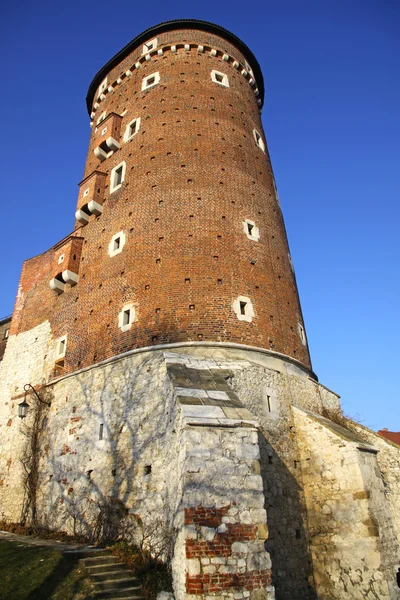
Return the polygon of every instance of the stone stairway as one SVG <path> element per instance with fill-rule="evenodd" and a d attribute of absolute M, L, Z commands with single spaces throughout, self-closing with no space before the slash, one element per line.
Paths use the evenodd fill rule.
<path fill-rule="evenodd" d="M 97 600 L 117 600 L 121 599 L 130 600 L 144 600 L 141 593 L 139 580 L 121 563 L 113 556 L 109 550 L 93 548 L 84 548 L 84 549 L 65 552 L 65 555 L 78 559 L 80 563 L 85 569 L 95 585 L 95 591 L 94 598 Z"/>

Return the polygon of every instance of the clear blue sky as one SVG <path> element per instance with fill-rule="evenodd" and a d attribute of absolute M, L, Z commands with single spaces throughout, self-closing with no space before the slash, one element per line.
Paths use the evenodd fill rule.
<path fill-rule="evenodd" d="M 371 427 L 400 431 L 399 389 L 399 224 L 400 179 L 399 160 L 400 131 L 399 112 L 400 4 L 395 0 L 324 0 L 267 2 L 155 1 L 144 3 L 122 1 L 4 2 L 0 12 L 1 79 L 1 177 L 2 223 L 0 241 L 0 317 L 12 312 L 22 261 L 47 249 L 72 230 L 79 182 L 82 176 L 90 130 L 85 104 L 86 89 L 97 70 L 139 32 L 161 21 L 179 18 L 195 18 L 213 21 L 234 32 L 248 44 L 260 62 L 267 86 L 263 120 L 282 204 L 297 277 L 314 369 L 321 382 L 341 395 L 345 412 Z"/>

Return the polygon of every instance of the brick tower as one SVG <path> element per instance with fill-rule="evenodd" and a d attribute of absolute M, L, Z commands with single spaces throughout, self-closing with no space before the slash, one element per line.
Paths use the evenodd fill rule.
<path fill-rule="evenodd" d="M 338 396 L 320 384 L 312 371 L 294 273 L 260 114 L 264 95 L 263 77 L 257 59 L 242 41 L 222 27 L 195 19 L 162 23 L 138 35 L 100 70 L 89 87 L 87 103 L 92 129 L 83 179 L 79 185 L 74 231 L 50 249 L 24 263 L 10 333 L 0 372 L 4 384 L 0 394 L 0 501 L 6 520 L 16 520 L 37 505 L 37 518 L 51 519 L 54 527 L 92 535 L 100 515 L 124 504 L 119 531 L 137 541 L 150 529 L 170 541 L 162 556 L 170 558 L 175 599 L 273 600 L 365 598 L 373 583 L 380 598 L 397 598 L 392 582 L 400 524 L 389 515 L 400 513 L 397 494 L 386 500 L 378 469 L 384 474 L 398 457 L 398 451 L 366 429 L 327 418 L 340 413 Z M 40 484 L 34 499 L 28 495 L 19 459 L 28 437 L 21 434 L 25 422 L 36 423 L 40 448 Z M 35 387 L 37 396 L 23 390 L 27 382 Z M 40 405 L 42 420 L 32 419 Z"/>

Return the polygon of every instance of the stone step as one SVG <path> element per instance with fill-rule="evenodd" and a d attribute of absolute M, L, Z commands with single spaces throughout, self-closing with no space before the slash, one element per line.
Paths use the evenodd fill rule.
<path fill-rule="evenodd" d="M 85 568 L 94 566 L 112 564 L 116 562 L 116 558 L 110 555 L 106 556 L 104 556 L 89 558 L 80 559 L 79 561 L 81 565 L 85 567 Z"/>
<path fill-rule="evenodd" d="M 64 551 L 64 555 L 68 557 L 81 559 L 86 558 L 96 558 L 110 555 L 110 551 L 106 549 L 102 548 L 88 547 L 83 547 L 85 548 L 69 551 Z"/>
<path fill-rule="evenodd" d="M 139 587 L 128 587 L 128 588 L 117 590 L 114 589 L 110 590 L 103 590 L 95 592 L 93 596 L 95 600 L 117 600 L 122 599 L 129 600 L 140 600 L 145 598 L 142 595 Z"/>
<path fill-rule="evenodd" d="M 140 590 L 140 586 L 138 584 L 138 580 L 134 577 L 125 577 L 120 579 L 114 580 L 109 579 L 101 581 L 96 581 L 95 584 L 97 589 L 110 591 L 120 589 L 127 589 L 131 588 Z"/>
<path fill-rule="evenodd" d="M 120 563 L 114 562 L 108 562 L 104 564 L 88 565 L 84 565 L 86 569 L 90 576 L 103 573 L 122 570 L 123 569 L 128 570 Z M 115 561 L 115 557 L 112 558 Z"/>
<path fill-rule="evenodd" d="M 126 569 L 123 565 L 119 565 L 119 569 L 114 571 L 109 571 L 101 573 L 95 573 L 97 574 L 90 573 L 90 576 L 95 583 L 115 581 L 123 579 L 125 580 L 128 579 L 130 580 L 135 579 L 132 575 L 132 573 Z"/>

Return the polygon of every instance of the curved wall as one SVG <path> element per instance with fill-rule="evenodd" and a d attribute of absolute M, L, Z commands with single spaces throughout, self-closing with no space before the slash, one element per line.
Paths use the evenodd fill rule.
<path fill-rule="evenodd" d="M 86 200 L 94 198 L 101 214 L 90 214 L 84 223 L 77 221 L 74 235 L 83 238 L 78 283 L 58 294 L 48 289 L 47 278 L 39 295 L 33 292 L 25 306 L 25 324 L 33 327 L 44 297 L 51 308 L 50 319 L 55 338 L 67 335 L 67 348 L 62 373 L 73 371 L 133 348 L 179 342 L 230 342 L 260 347 L 282 353 L 310 366 L 295 278 L 291 264 L 285 230 L 260 117 L 261 98 L 251 68 L 260 73 L 258 66 L 228 41 L 214 32 L 192 28 L 174 30 L 171 23 L 172 30 L 156 35 L 156 45 L 148 55 L 143 54 L 143 44 L 134 48 L 105 75 L 107 79 L 95 95 L 92 110 L 92 131 L 77 208 L 81 209 Z M 113 169 L 123 164 L 123 183 L 112 192 Z M 121 329 L 122 311 L 129 306 L 135 319 L 129 327 Z M 110 242 L 121 233 L 122 250 L 110 257 Z M 159 82 L 142 92 L 143 79 L 155 75 Z M 134 119 L 140 119 L 138 130 L 127 140 L 127 128 Z M 227 77 L 228 87 L 211 79 L 213 70 Z M 262 137 L 257 146 L 254 130 Z"/>

